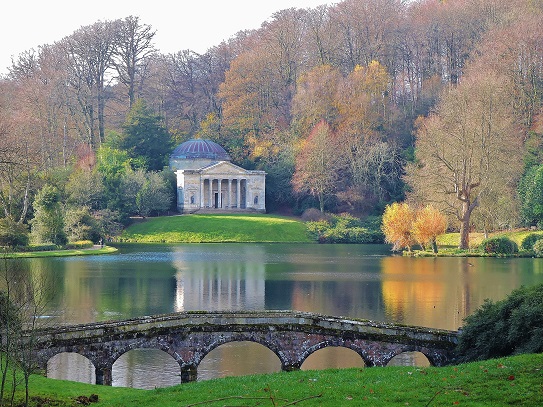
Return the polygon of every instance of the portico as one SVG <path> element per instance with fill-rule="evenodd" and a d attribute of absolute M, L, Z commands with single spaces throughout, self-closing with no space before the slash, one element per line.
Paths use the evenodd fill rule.
<path fill-rule="evenodd" d="M 228 155 L 220 146 L 208 140 L 193 140 L 182 144 L 175 150 L 170 161 L 170 166 L 175 170 L 177 179 L 177 206 L 179 211 L 183 213 L 191 213 L 201 210 L 250 211 L 265 212 L 265 171 L 246 170 L 231 163 Z M 191 152 L 191 156 L 187 157 L 186 148 L 196 149 L 195 143 L 205 143 L 197 146 L 200 152 Z M 202 151 L 206 148 L 214 148 L 214 155 L 220 155 L 221 161 L 214 160 L 213 153 Z M 185 152 L 181 155 L 180 150 Z"/>

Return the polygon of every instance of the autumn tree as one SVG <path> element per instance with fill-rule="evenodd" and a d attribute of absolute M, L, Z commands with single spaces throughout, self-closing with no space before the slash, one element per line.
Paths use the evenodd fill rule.
<path fill-rule="evenodd" d="M 444 97 L 436 113 L 421 121 L 416 136 L 416 162 L 408 168 L 407 179 L 413 190 L 412 197 L 419 202 L 431 202 L 439 208 L 456 217 L 459 223 L 460 233 L 460 248 L 465 249 L 469 248 L 469 235 L 472 213 L 481 203 L 481 195 L 496 196 L 509 188 L 519 176 L 522 153 L 521 138 L 517 132 L 506 79 L 489 72 L 468 77 L 459 87 L 450 90 Z"/>
<path fill-rule="evenodd" d="M 146 70 L 147 60 L 155 51 L 152 41 L 156 33 L 150 25 L 140 24 L 139 17 L 129 16 L 117 23 L 117 33 L 115 39 L 115 45 L 113 55 L 113 64 L 118 74 L 118 79 L 127 89 L 129 108 L 131 108 L 136 99 L 136 95 L 137 87 L 146 76 Z"/>
<path fill-rule="evenodd" d="M 304 142 L 301 150 L 296 158 L 295 171 L 293 175 L 292 182 L 295 191 L 300 193 L 307 192 L 317 198 L 319 202 L 320 211 L 324 212 L 326 199 L 337 189 L 339 180 L 339 171 L 341 164 L 340 158 L 337 152 L 338 150 L 337 138 L 332 131 L 328 123 L 322 121 L 317 124 Z"/>
<path fill-rule="evenodd" d="M 416 217 L 412 225 L 412 234 L 416 241 L 424 248 L 429 244 L 435 254 L 438 250 L 436 240 L 438 236 L 446 232 L 448 222 L 445 215 L 431 205 L 427 205 L 426 207 L 416 212 Z"/>
<path fill-rule="evenodd" d="M 385 241 L 393 245 L 393 250 L 400 250 L 405 247 L 410 252 L 412 245 L 416 243 L 413 233 L 413 226 L 415 219 L 415 213 L 411 207 L 406 203 L 395 203 L 386 206 L 382 220 L 382 230 L 385 236 Z"/>

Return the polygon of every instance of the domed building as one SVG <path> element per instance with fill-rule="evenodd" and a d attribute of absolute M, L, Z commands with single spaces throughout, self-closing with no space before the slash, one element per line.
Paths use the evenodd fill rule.
<path fill-rule="evenodd" d="M 171 169 L 176 173 L 177 181 L 177 208 L 182 213 L 192 213 L 203 210 L 210 211 L 252 211 L 265 212 L 265 171 L 246 170 L 232 163 L 229 154 L 218 144 L 210 140 L 198 139 L 192 139 L 177 146 L 171 154 L 169 164 Z"/>

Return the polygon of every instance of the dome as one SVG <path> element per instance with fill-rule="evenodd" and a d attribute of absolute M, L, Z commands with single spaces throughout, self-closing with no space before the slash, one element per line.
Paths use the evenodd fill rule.
<path fill-rule="evenodd" d="M 177 146 L 172 153 L 170 158 L 171 160 L 196 159 L 207 159 L 215 161 L 231 161 L 231 159 L 227 152 L 218 144 L 210 140 L 198 139 L 191 139 Z"/>

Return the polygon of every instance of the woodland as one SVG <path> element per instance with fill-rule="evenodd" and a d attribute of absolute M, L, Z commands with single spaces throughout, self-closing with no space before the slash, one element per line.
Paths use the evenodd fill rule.
<path fill-rule="evenodd" d="M 389 203 L 405 201 L 417 207 L 431 204 L 449 218 L 449 228 L 460 230 L 493 230 L 543 224 L 543 2 L 536 0 L 345 0 L 331 6 L 277 11 L 256 30 L 246 30 L 200 54 L 186 49 L 173 54 L 161 54 L 153 44 L 155 29 L 141 17 L 131 16 L 115 21 L 96 21 L 53 43 L 30 49 L 13 58 L 8 74 L 0 78 L 0 230 L 4 244 L 23 245 L 29 230 L 31 240 L 56 243 L 114 235 L 132 215 L 147 216 L 175 211 L 173 174 L 164 167 L 174 146 L 191 138 L 206 138 L 220 143 L 239 166 L 267 171 L 266 205 L 270 212 L 300 215 L 309 208 L 357 216 L 380 215 Z"/>

